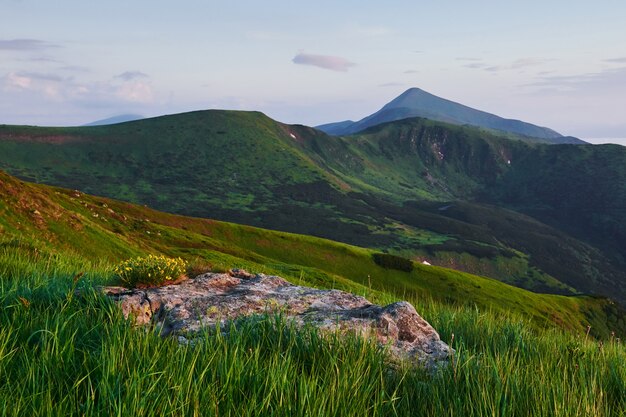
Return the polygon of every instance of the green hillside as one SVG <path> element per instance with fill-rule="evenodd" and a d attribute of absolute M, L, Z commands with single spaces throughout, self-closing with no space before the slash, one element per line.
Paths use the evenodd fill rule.
<path fill-rule="evenodd" d="M 75 191 L 27 183 L 0 172 L 0 245 L 3 273 L 28 274 L 28 269 L 42 263 L 60 261 L 75 265 L 76 271 L 85 269 L 85 265 L 109 265 L 137 254 L 158 253 L 181 257 L 212 268 L 244 267 L 256 271 L 278 274 L 292 280 L 316 286 L 341 288 L 365 294 L 374 299 L 395 298 L 409 298 L 418 304 L 423 300 L 434 300 L 448 304 L 471 305 L 505 314 L 518 313 L 529 318 L 539 327 L 555 325 L 581 333 L 589 323 L 593 323 L 594 334 L 607 337 L 612 330 L 626 333 L 626 324 L 615 306 L 604 299 L 579 296 L 569 297 L 534 293 L 507 285 L 494 280 L 438 267 L 415 264 L 412 272 L 405 272 L 384 268 L 376 264 L 373 257 L 374 251 L 317 238 L 203 219 L 185 217 L 159 212 L 143 207 L 108 199 L 91 196 Z M 32 262 L 24 263 L 21 257 L 32 258 Z"/>
<path fill-rule="evenodd" d="M 492 280 L 445 269 L 414 264 L 411 273 L 381 268 L 373 260 L 373 251 L 322 239 L 158 212 L 147 208 L 74 191 L 27 183 L 0 172 L 0 399 L 0 414 L 8 416 L 37 415 L 236 415 L 439 416 L 444 408 L 452 415 L 485 416 L 502 409 L 513 415 L 554 416 L 590 415 L 621 416 L 626 405 L 626 352 L 621 340 L 626 334 L 625 312 L 607 299 L 582 296 L 569 297 L 533 293 Z M 173 338 L 161 339 L 158 329 L 135 328 L 112 302 L 94 290 L 94 285 L 112 282 L 112 263 L 142 253 L 161 253 L 186 257 L 197 272 L 243 266 L 254 272 L 277 273 L 299 284 L 349 290 L 382 304 L 407 298 L 455 350 L 454 357 L 434 375 L 408 365 L 389 368 L 384 351 L 361 339 L 332 335 L 323 337 L 312 329 L 296 330 L 278 317 L 260 317 L 240 323 L 225 333 L 209 333 L 192 345 L 181 345 Z"/>
<path fill-rule="evenodd" d="M 378 211 L 412 226 L 457 237 L 456 241 L 447 241 L 472 253 L 468 240 L 496 246 L 502 255 L 513 249 L 529 255 L 531 265 L 581 291 L 610 294 L 623 300 L 626 281 L 625 269 L 626 179 L 626 148 L 618 146 L 530 145 L 519 141 L 507 140 L 476 129 L 452 126 L 422 119 L 411 119 L 377 126 L 358 135 L 341 138 L 323 139 L 333 144 L 321 143 L 319 138 L 310 143 L 311 152 L 319 152 L 319 160 L 330 166 L 334 173 L 346 181 L 360 182 L 370 185 L 370 195 L 380 196 L 385 202 L 364 196 Z"/>
<path fill-rule="evenodd" d="M 410 119 L 373 127 L 361 134 L 348 137 L 332 137 L 309 127 L 277 123 L 258 112 L 201 111 L 108 126 L 72 128 L 46 128 L 19 126 L 0 126 L 0 167 L 21 178 L 133 202 L 169 212 L 228 221 L 332 239 L 490 277 L 531 290 L 561 294 L 596 293 L 626 301 L 623 233 L 610 225 L 622 223 L 623 211 L 606 209 L 591 215 L 576 211 L 576 204 L 590 204 L 585 196 L 572 191 L 588 189 L 601 207 L 624 207 L 626 151 L 611 148 L 610 158 L 604 147 L 534 145 L 499 137 L 481 130 L 419 119 Z M 572 190 L 557 199 L 551 190 Z M 562 151 L 570 154 L 567 158 L 555 158 Z M 588 166 L 584 176 L 578 166 Z"/>

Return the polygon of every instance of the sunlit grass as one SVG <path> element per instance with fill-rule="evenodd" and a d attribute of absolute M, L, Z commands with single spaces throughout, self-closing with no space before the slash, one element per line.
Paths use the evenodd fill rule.
<path fill-rule="evenodd" d="M 136 328 L 124 320 L 116 306 L 92 289 L 94 284 L 109 281 L 112 273 L 97 265 L 78 277 L 75 263 L 55 263 L 26 252 L 14 255 L 0 254 L 2 260 L 12 259 L 12 269 L 3 269 L 0 278 L 0 415 L 148 416 L 152 415 L 315 416 L 623 416 L 626 409 L 626 348 L 614 338 L 602 344 L 582 334 L 577 336 L 554 330 L 539 331 L 521 317 L 460 306 L 455 307 L 426 299 L 412 299 L 420 312 L 438 329 L 443 339 L 457 350 L 449 366 L 432 375 L 410 367 L 388 368 L 382 350 L 358 338 L 321 337 L 312 329 L 297 331 L 281 318 L 269 317 L 247 320 L 225 333 L 205 332 L 193 345 L 182 345 L 174 338 L 162 339 L 155 331 Z"/>

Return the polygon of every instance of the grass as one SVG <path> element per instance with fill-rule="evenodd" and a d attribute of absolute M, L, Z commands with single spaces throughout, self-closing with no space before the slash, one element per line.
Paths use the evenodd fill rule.
<path fill-rule="evenodd" d="M 238 267 L 281 276 L 293 281 L 319 287 L 332 287 L 362 294 L 377 301 L 389 294 L 397 299 L 434 300 L 441 303 L 468 305 L 503 313 L 511 311 L 526 316 L 536 328 L 557 327 L 581 333 L 591 324 L 593 336 L 607 339 L 613 331 L 626 336 L 626 319 L 618 307 L 606 299 L 580 296 L 572 297 L 533 293 L 504 284 L 496 280 L 437 267 L 418 264 L 409 272 L 387 269 L 375 263 L 372 250 L 317 238 L 209 220 L 177 216 L 122 202 L 91 196 L 73 191 L 22 182 L 0 173 L 0 191 L 4 198 L 0 200 L 0 251 L 7 254 L 4 266 L 15 265 L 16 270 L 32 271 L 36 260 L 41 258 L 52 264 L 61 263 L 74 265 L 73 274 L 89 269 L 89 264 L 111 265 L 130 258 L 151 254 L 178 257 L 224 269 Z M 12 258 L 22 256 L 32 261 L 20 263 Z"/>
<path fill-rule="evenodd" d="M 162 339 L 153 331 L 136 328 L 124 320 L 116 306 L 93 290 L 93 286 L 112 278 L 103 265 L 83 270 L 86 274 L 76 279 L 75 264 L 18 256 L 14 264 L 33 264 L 36 269 L 15 268 L 0 274 L 0 414 L 4 416 L 97 416 L 104 415 L 149 416 L 218 415 L 229 416 L 447 416 L 624 416 L 626 408 L 626 347 L 614 338 L 602 344 L 582 334 L 574 335 L 555 330 L 538 331 L 520 316 L 417 299 L 419 311 L 438 329 L 443 340 L 452 343 L 457 352 L 449 365 L 433 375 L 405 366 L 390 371 L 386 365 L 384 351 L 359 338 L 320 337 L 313 328 L 297 332 L 283 318 L 262 316 L 244 321 L 225 334 L 206 331 L 195 345 L 179 345 L 175 339 Z M 82 297 L 76 297 L 75 289 L 81 288 Z"/>
<path fill-rule="evenodd" d="M 531 290 L 561 294 L 575 292 L 603 294 L 625 302 L 624 217 L 626 153 L 619 147 L 531 145 L 465 126 L 455 126 L 418 118 L 383 124 L 351 137 L 332 137 L 305 126 L 279 124 L 258 112 L 204 111 L 155 118 L 109 126 L 70 128 L 45 128 L 21 126 L 0 126 L 0 167 L 24 179 L 67 187 L 191 216 L 220 219 L 267 228 L 317 236 L 413 258 L 426 256 L 435 263 L 494 278 Z"/>
<path fill-rule="evenodd" d="M 494 416 L 626 416 L 626 347 L 611 334 L 611 317 L 607 312 L 611 305 L 602 299 L 535 294 L 488 279 L 439 268 L 415 264 L 411 273 L 376 266 L 370 250 L 321 239 L 156 212 L 146 208 L 47 187 L 16 182 L 5 176 L 0 222 L 0 416 L 74 416 L 122 415 L 127 416 L 199 415 L 250 416 Z M 257 317 L 245 320 L 224 334 L 207 331 L 195 345 L 180 345 L 175 339 L 162 339 L 155 331 L 132 327 L 112 302 L 95 291 L 94 286 L 113 281 L 113 266 L 122 258 L 149 253 L 181 256 L 198 265 L 198 269 L 243 267 L 255 272 L 279 274 L 298 284 L 349 290 L 382 304 L 407 298 L 456 350 L 449 366 L 432 375 L 406 365 L 389 370 L 383 350 L 358 338 L 321 337 L 311 328 L 296 332 L 282 317 Z M 592 322 L 592 329 L 607 337 L 601 343 L 585 331 L 585 324 Z"/>

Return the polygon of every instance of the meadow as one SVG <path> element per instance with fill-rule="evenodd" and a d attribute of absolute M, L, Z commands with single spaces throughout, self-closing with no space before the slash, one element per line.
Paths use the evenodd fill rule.
<path fill-rule="evenodd" d="M 199 415 L 254 416 L 622 416 L 626 415 L 626 348 L 615 336 L 601 343 L 583 332 L 573 333 L 553 328 L 540 330 L 522 316 L 410 297 L 421 313 L 457 351 L 449 364 L 432 375 L 407 365 L 388 368 L 384 350 L 357 338 L 322 337 L 312 329 L 297 332 L 281 317 L 262 317 L 242 323 L 226 334 L 207 331 L 197 345 L 179 345 L 175 339 L 162 339 L 156 331 L 133 327 L 111 301 L 99 294 L 94 287 L 112 281 L 111 265 L 106 262 L 92 262 L 3 246 L 0 256 L 0 414 L 8 416 L 93 416 L 108 415 L 131 416 L 195 416 Z M 398 299 L 391 294 L 379 293 L 381 301 Z"/>

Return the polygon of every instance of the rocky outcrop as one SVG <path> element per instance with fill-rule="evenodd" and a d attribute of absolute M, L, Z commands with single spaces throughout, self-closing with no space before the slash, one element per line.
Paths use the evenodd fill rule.
<path fill-rule="evenodd" d="M 177 284 L 158 288 L 129 290 L 121 287 L 109 287 L 104 289 L 106 294 L 119 302 L 126 317 L 133 316 L 137 325 L 156 324 L 161 326 L 163 335 L 189 335 L 205 326 L 224 326 L 228 321 L 257 314 L 280 313 L 298 326 L 313 325 L 325 331 L 351 332 L 366 337 L 372 337 L 380 344 L 386 346 L 393 358 L 413 361 L 431 369 L 446 360 L 453 351 L 439 337 L 438 333 L 418 314 L 409 302 L 399 302 L 384 306 L 374 305 L 363 297 L 337 290 L 323 290 L 294 285 L 277 276 L 254 275 L 238 269 L 227 273 L 207 273 Z"/>

